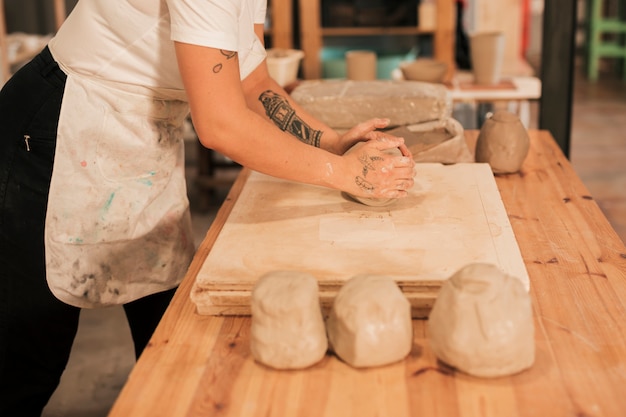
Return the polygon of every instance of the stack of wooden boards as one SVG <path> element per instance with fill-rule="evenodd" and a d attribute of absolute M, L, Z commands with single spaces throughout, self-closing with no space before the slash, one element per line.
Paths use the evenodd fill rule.
<path fill-rule="evenodd" d="M 433 163 L 417 164 L 416 183 L 408 197 L 385 207 L 369 207 L 353 201 L 335 190 L 277 179 L 252 171 L 223 228 L 197 276 L 191 296 L 200 314 L 215 315 L 250 315 L 250 293 L 256 281 L 265 273 L 276 270 L 288 270 L 309 272 L 318 279 L 323 309 L 329 308 L 338 290 L 350 277 L 361 274 L 378 274 L 393 277 L 411 303 L 414 317 L 426 317 L 435 300 L 441 283 L 462 267 L 473 262 L 491 263 L 519 279 L 528 288 L 528 276 L 491 170 L 487 164 L 463 163 L 448 165 Z"/>

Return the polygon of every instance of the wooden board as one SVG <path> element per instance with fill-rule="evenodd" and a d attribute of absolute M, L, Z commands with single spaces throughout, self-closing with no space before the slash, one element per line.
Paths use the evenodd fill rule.
<path fill-rule="evenodd" d="M 515 84 L 511 80 L 505 79 L 496 84 L 491 85 L 477 84 L 472 81 L 462 82 L 459 83 L 459 88 L 462 90 L 514 90 L 517 88 Z"/>
<path fill-rule="evenodd" d="M 276 270 L 293 270 L 310 272 L 319 280 L 322 305 L 329 308 L 336 293 L 345 281 L 358 274 L 378 274 L 390 276 L 397 282 L 413 306 L 414 317 L 423 317 L 432 306 L 442 281 L 468 263 L 485 262 L 497 265 L 504 271 L 518 278 L 528 287 L 528 276 L 492 173 L 488 165 L 473 163 L 449 165 L 417 164 L 416 183 L 408 197 L 385 207 L 371 207 L 356 203 L 335 190 L 276 179 L 256 172 L 251 173 L 233 209 L 195 281 L 191 296 L 200 314 L 226 315 L 249 314 L 249 297 L 256 280 L 265 273 Z"/>

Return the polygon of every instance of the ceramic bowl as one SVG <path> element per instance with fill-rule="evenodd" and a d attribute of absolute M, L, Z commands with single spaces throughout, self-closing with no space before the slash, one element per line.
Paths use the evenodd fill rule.
<path fill-rule="evenodd" d="M 430 58 L 421 58 L 411 61 L 402 62 L 399 66 L 405 80 L 416 81 L 438 83 L 442 83 L 447 72 L 447 64 Z"/>

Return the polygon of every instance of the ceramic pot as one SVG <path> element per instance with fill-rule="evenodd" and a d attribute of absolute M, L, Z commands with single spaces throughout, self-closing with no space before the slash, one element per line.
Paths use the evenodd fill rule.
<path fill-rule="evenodd" d="M 270 75 L 279 85 L 284 87 L 296 81 L 301 60 L 304 58 L 304 52 L 300 50 L 275 48 L 271 48 L 267 50 L 267 65 Z"/>
<path fill-rule="evenodd" d="M 446 63 L 427 58 L 422 58 L 412 61 L 403 62 L 399 66 L 406 80 L 439 83 L 443 82 L 444 79 L 447 72 L 447 65 Z"/>
<path fill-rule="evenodd" d="M 375 52 L 363 50 L 352 50 L 345 53 L 346 63 L 346 75 L 348 80 L 358 80 L 360 81 L 377 80 L 377 56 Z"/>
<path fill-rule="evenodd" d="M 478 85 L 494 85 L 500 83 L 505 44 L 504 32 L 482 32 L 474 34 L 470 37 L 470 52 L 472 63 L 472 71 L 474 75 L 474 83 Z"/>
<path fill-rule="evenodd" d="M 519 171 L 528 152 L 530 142 L 528 134 L 524 126 L 517 115 L 507 111 L 502 110 L 496 112 L 486 120 L 481 128 L 477 141 L 475 158 L 476 162 L 484 162 L 489 163 L 493 172 L 497 174 L 514 173 Z"/>

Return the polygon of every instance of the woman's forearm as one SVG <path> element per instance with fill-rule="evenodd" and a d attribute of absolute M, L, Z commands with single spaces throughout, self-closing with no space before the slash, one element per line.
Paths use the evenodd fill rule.
<path fill-rule="evenodd" d="M 343 150 L 339 143 L 340 137 L 336 131 L 311 115 L 295 101 L 291 97 L 285 90 L 269 77 L 265 62 L 243 81 L 243 87 L 248 107 L 258 114 L 268 119 L 283 131 L 290 134 L 306 144 L 318 147 L 337 154 L 341 154 Z"/>
<path fill-rule="evenodd" d="M 300 116 L 299 106 L 288 98 L 268 93 L 267 81 L 252 84 L 242 83 L 239 78 L 237 57 L 223 51 L 186 44 L 176 43 L 179 66 L 188 95 L 194 126 L 202 144 L 223 154 L 237 162 L 254 170 L 281 178 L 338 189 L 358 196 L 373 197 L 402 197 L 413 183 L 412 175 L 413 161 L 409 156 L 393 157 L 384 152 L 385 149 L 402 146 L 402 139 L 381 136 L 371 139 L 358 155 L 344 155 L 340 152 L 328 151 L 341 140 L 333 131 L 323 132 L 324 124 L 307 115 Z M 292 113 L 287 121 L 285 113 Z M 257 100 L 250 99 L 256 95 Z"/>

